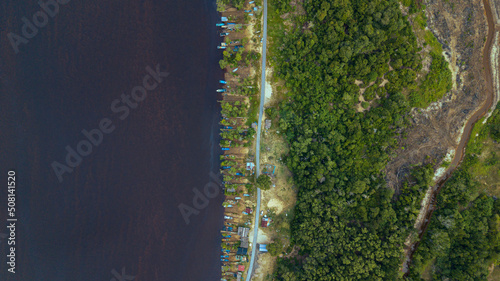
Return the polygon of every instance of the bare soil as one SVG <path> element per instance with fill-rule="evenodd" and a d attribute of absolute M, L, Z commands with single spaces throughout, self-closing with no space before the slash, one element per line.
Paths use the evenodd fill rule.
<path fill-rule="evenodd" d="M 275 171 L 271 176 L 274 186 L 269 190 L 261 192 L 261 210 L 265 216 L 271 209 L 276 214 L 280 214 L 284 212 L 288 212 L 295 206 L 296 198 L 296 192 L 293 187 L 292 174 L 281 160 L 283 155 L 287 155 L 288 147 L 284 139 L 279 133 L 279 128 L 274 120 L 270 129 L 263 132 L 261 138 L 261 167 L 267 164 L 272 166 L 276 166 Z M 269 253 L 259 253 L 256 261 L 255 274 L 251 279 L 257 281 L 264 280 L 275 271 L 276 263 L 276 257 L 272 257 Z M 280 237 L 286 246 L 289 244 L 289 237 L 283 233 L 277 233 L 278 226 L 275 228 L 272 221 L 270 227 L 259 229 L 258 243 L 272 243 L 276 237 Z M 277 101 L 281 99 L 279 91 L 277 92 L 276 83 L 271 84 L 274 93 L 267 104 L 272 105 L 276 105 Z M 269 82 L 270 78 L 265 82 Z"/>
<path fill-rule="evenodd" d="M 266 278 L 268 275 L 272 275 L 273 271 L 272 269 L 276 266 L 276 258 L 268 254 L 260 254 L 258 257 L 255 269 L 254 277 L 253 275 L 252 280 L 271 280 Z"/>
<path fill-rule="evenodd" d="M 482 8 L 485 13 L 487 21 L 487 36 L 483 45 L 481 60 L 481 72 L 483 84 L 481 89 L 484 90 L 480 96 L 478 92 L 480 102 L 478 106 L 471 110 L 471 114 L 458 129 L 458 135 L 455 136 L 456 144 L 454 147 L 448 148 L 448 151 L 457 151 L 447 169 L 439 168 L 439 175 L 434 178 L 436 185 L 429 187 L 428 191 L 418 218 L 415 224 L 420 239 L 428 226 L 435 208 L 436 198 L 444 184 L 450 177 L 452 172 L 456 169 L 461 162 L 465 153 L 465 148 L 472 132 L 475 123 L 494 107 L 497 100 L 495 88 L 497 88 L 498 74 L 497 70 L 491 67 L 498 65 L 498 58 L 490 54 L 495 54 L 499 44 L 498 37 L 499 27 L 493 16 L 491 7 L 488 0 L 483 0 L 481 4 L 478 8 Z M 405 259 L 402 269 L 404 273 L 408 272 L 408 265 L 411 261 L 413 253 L 419 245 L 418 241 L 414 242 L 414 237 L 410 236 L 408 240 L 412 242 L 406 244 Z M 467 22 L 472 22 L 472 17 L 473 13 L 468 11 Z M 456 61 L 450 53 L 448 59 L 452 58 L 450 62 Z M 460 89 L 460 84 L 458 80 L 456 88 Z M 455 75 L 459 74 L 460 68 L 457 69 Z M 452 38 L 454 42 L 458 42 L 457 38 Z M 439 103 L 438 107 L 442 107 L 444 103 Z M 456 70 L 452 63 L 451 68 Z M 471 47 L 471 42 L 466 45 Z M 452 156 L 448 153 L 447 158 Z"/>
<path fill-rule="evenodd" d="M 425 163 L 436 163 L 436 168 L 440 165 L 447 152 L 458 147 L 465 123 L 484 102 L 487 96 L 482 57 L 487 34 L 487 25 L 483 7 L 481 0 L 460 0 L 454 1 L 426 0 L 425 3 L 428 28 L 432 31 L 443 47 L 444 54 L 448 61 L 453 74 L 454 88 L 439 101 L 432 104 L 427 109 L 414 109 L 411 114 L 411 125 L 405 138 L 400 139 L 401 148 L 397 151 L 393 159 L 386 168 L 387 182 L 389 187 L 397 190 L 408 175 L 410 165 Z"/>
<path fill-rule="evenodd" d="M 272 210 L 276 215 L 290 212 L 296 204 L 296 191 L 294 188 L 292 174 L 282 161 L 282 157 L 288 153 L 288 146 L 284 138 L 280 133 L 276 118 L 269 129 L 262 132 L 261 139 L 261 152 L 260 157 L 261 163 L 261 167 L 268 165 L 275 166 L 274 174 L 270 174 L 273 184 L 270 190 L 261 192 L 261 209 L 264 215 L 268 214 Z M 273 70 L 272 66 L 267 66 L 266 71 L 266 95 L 268 91 L 272 91 L 272 95 L 266 96 L 266 107 L 276 107 L 280 101 L 285 97 L 282 88 L 284 83 L 273 75 Z M 272 275 L 276 268 L 276 257 L 272 257 L 269 253 L 258 253 L 255 268 L 255 273 L 252 279 L 258 281 L 271 280 L 267 277 Z M 278 227 L 271 222 L 270 227 L 264 228 L 259 228 L 259 233 L 258 242 L 268 244 L 278 237 L 283 241 L 285 245 L 289 245 L 290 238 L 287 234 L 278 232 Z M 267 119 L 264 112 L 263 120 Z"/>

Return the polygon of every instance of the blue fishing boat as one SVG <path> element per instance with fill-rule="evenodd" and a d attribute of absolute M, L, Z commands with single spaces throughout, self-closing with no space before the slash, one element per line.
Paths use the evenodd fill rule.
<path fill-rule="evenodd" d="M 232 167 L 230 166 L 223 166 L 222 169 L 229 169 Z"/>
<path fill-rule="evenodd" d="M 231 149 L 229 148 L 224 148 L 223 146 L 222 151 L 229 151 Z"/>
<path fill-rule="evenodd" d="M 219 83 L 223 84 L 227 84 L 228 83 L 224 80 L 219 80 Z"/>
<path fill-rule="evenodd" d="M 226 89 L 217 89 L 216 91 L 220 93 L 221 92 L 225 92 L 228 90 Z"/>
<path fill-rule="evenodd" d="M 220 27 L 224 25 L 224 23 L 217 23 L 216 26 Z"/>

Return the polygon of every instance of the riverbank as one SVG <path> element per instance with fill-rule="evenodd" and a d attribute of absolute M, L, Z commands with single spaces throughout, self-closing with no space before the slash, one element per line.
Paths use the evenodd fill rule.
<path fill-rule="evenodd" d="M 222 115 L 221 126 L 221 141 L 220 146 L 222 150 L 221 161 L 221 172 L 223 176 L 225 195 L 224 229 L 222 231 L 222 246 L 223 251 L 221 255 L 222 267 L 222 280 L 243 280 L 248 271 L 250 258 L 249 253 L 255 245 L 252 240 L 253 226 L 252 219 L 256 210 L 256 189 L 254 185 L 257 167 L 254 147 L 256 130 L 257 112 L 259 106 L 258 85 L 259 66 L 261 46 L 260 33 L 261 26 L 260 19 L 262 11 L 259 1 L 241 1 L 237 7 L 229 5 L 229 1 L 220 0 L 217 5 L 221 16 L 220 31 L 221 43 L 218 47 L 223 54 L 223 58 L 219 63 L 221 68 L 225 70 L 225 74 L 220 86 Z"/>
<path fill-rule="evenodd" d="M 489 112 L 493 112 L 498 100 L 497 96 L 498 82 L 498 70 L 493 68 L 492 65 L 498 65 L 498 57 L 493 55 L 497 53 L 498 47 L 498 34 L 499 30 L 497 23 L 494 19 L 491 7 L 488 0 L 483 0 L 483 6 L 487 20 L 488 28 L 487 38 L 484 45 L 482 60 L 484 72 L 484 78 L 486 82 L 486 98 L 482 104 L 471 116 L 466 122 L 461 130 L 462 134 L 459 138 L 458 146 L 454 149 L 455 153 L 451 161 L 444 170 L 439 177 L 435 178 L 436 185 L 430 187 L 426 195 L 426 199 L 422 206 L 423 206 L 415 225 L 418 232 L 418 239 L 412 239 L 412 243 L 408 244 L 405 255 L 406 259 L 403 266 L 403 272 L 407 273 L 407 269 L 413 254 L 417 248 L 431 220 L 432 215 L 436 207 L 436 199 L 441 189 L 459 166 L 465 155 L 465 150 L 475 126 L 478 121 Z"/>

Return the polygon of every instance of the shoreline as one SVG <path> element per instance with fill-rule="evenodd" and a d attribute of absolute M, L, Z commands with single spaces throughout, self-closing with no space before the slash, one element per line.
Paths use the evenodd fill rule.
<path fill-rule="evenodd" d="M 254 1 L 246 0 L 241 10 L 228 5 L 220 12 L 221 20 L 225 18 L 235 26 L 239 25 L 240 29 L 236 28 L 226 33 L 228 25 L 223 23 L 220 32 L 225 34 L 221 45 L 224 55 L 220 63 L 221 68 L 225 70 L 225 84 L 221 84 L 220 90 L 222 95 L 221 147 L 227 146 L 230 150 L 223 150 L 222 157 L 221 172 L 225 183 L 225 209 L 221 259 L 223 263 L 221 280 L 264 280 L 275 271 L 278 257 L 291 256 L 298 250 L 290 246 L 290 226 L 292 221 L 297 191 L 293 186 L 292 175 L 287 166 L 281 161 L 281 157 L 287 154 L 289 148 L 279 128 L 278 121 L 279 102 L 285 98 L 282 82 L 277 82 L 273 76 L 273 69 L 268 60 L 264 61 L 264 26 L 263 21 L 265 0 Z M 271 187 L 262 191 L 254 184 L 260 173 L 270 177 Z M 274 26 L 279 17 L 272 9 L 272 4 L 268 3 L 268 25 Z M 232 130 L 241 130 L 244 137 L 237 140 L 231 138 Z M 266 40 L 269 53 L 272 48 L 271 35 Z M 234 110 L 237 101 L 243 106 L 243 110 Z M 246 231 L 243 237 L 237 234 L 238 227 Z M 242 249 L 241 244 L 245 244 L 244 256 L 238 255 Z M 233 49 L 238 45 L 243 45 L 237 52 Z M 239 170 L 250 165 L 251 169 Z M 232 115 L 231 111 L 238 111 L 237 115 Z M 254 136 L 256 130 L 261 133 Z M 244 174 L 238 177 L 236 173 Z"/>
<path fill-rule="evenodd" d="M 258 106 L 258 80 L 261 43 L 254 38 L 259 38 L 260 17 L 262 13 L 261 1 L 245 1 L 241 9 L 226 4 L 221 12 L 221 5 L 227 0 L 218 0 L 218 11 L 221 18 L 218 22 L 219 33 L 222 41 L 217 47 L 223 54 L 223 58 L 219 63 L 224 72 L 224 80 L 220 80 L 220 86 L 217 91 L 222 97 L 219 101 L 221 105 L 220 133 L 221 137 L 220 147 L 222 152 L 220 156 L 221 163 L 220 172 L 223 178 L 224 190 L 224 225 L 221 231 L 221 264 L 221 280 L 243 280 L 248 277 L 249 271 L 250 251 L 255 251 L 257 246 L 251 236 L 254 230 L 252 221 L 253 215 L 257 213 L 255 198 L 256 187 L 254 183 L 258 170 L 258 159 L 255 159 L 255 132 L 257 128 L 253 128 L 257 117 L 255 111 Z"/>

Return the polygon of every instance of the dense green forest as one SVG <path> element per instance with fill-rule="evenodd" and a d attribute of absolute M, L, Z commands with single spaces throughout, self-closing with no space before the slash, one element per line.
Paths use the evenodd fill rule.
<path fill-rule="evenodd" d="M 500 104 L 496 109 L 485 125 L 478 121 L 467 147 L 467 153 L 463 162 L 460 167 L 443 187 L 437 199 L 437 209 L 434 213 L 429 226 L 414 256 L 410 271 L 409 280 L 418 280 L 425 275 L 435 280 L 486 280 L 489 273 L 488 267 L 492 264 L 500 262 L 500 202 L 482 190 L 479 180 L 489 176 L 489 172 L 483 175 L 477 167 L 484 169 L 493 168 L 492 174 L 500 173 L 497 166 L 499 159 L 495 152 L 491 151 L 483 158 L 489 137 L 496 142 L 500 141 L 497 131 L 500 127 Z"/>
<path fill-rule="evenodd" d="M 431 223 L 413 257 L 413 263 L 410 269 L 410 280 L 419 280 L 424 269 L 432 263 L 434 269 L 430 272 L 433 280 L 469 280 L 473 281 L 486 280 L 489 273 L 488 268 L 492 263 L 498 260 L 500 249 L 500 235 L 498 231 L 500 226 L 500 202 L 484 194 L 478 194 L 477 188 L 478 183 L 471 179 L 470 173 L 468 173 L 465 165 L 455 172 L 452 178 L 442 189 L 437 199 L 439 208 L 433 215 Z M 474 161 L 472 157 L 466 161 Z"/>
<path fill-rule="evenodd" d="M 293 15 L 293 27 L 273 26 L 278 20 L 271 15 L 270 34 L 272 38 L 271 56 L 276 76 L 285 81 L 286 97 L 279 106 L 280 128 L 290 146 L 289 154 L 283 159 L 294 175 L 294 181 L 299 189 L 292 228 L 292 244 L 300 248 L 299 255 L 292 259 L 282 258 L 278 260 L 276 280 L 394 280 L 402 278 L 403 243 L 413 229 L 423 195 L 432 181 L 433 166 L 418 167 L 414 169 L 408 182 L 397 193 L 386 187 L 383 170 L 397 145 L 397 138 L 405 131 L 410 106 L 422 106 L 441 97 L 451 86 L 451 77 L 446 62 L 440 55 L 433 53 L 430 71 L 421 78 L 416 78 L 422 70 L 422 60 L 416 38 L 406 17 L 402 15 L 397 0 L 305 0 L 303 4 L 304 12 Z M 286 0 L 270 1 L 271 14 L 281 15 L 294 10 Z M 363 108 L 368 110 L 359 110 L 360 88 L 365 88 Z"/>

